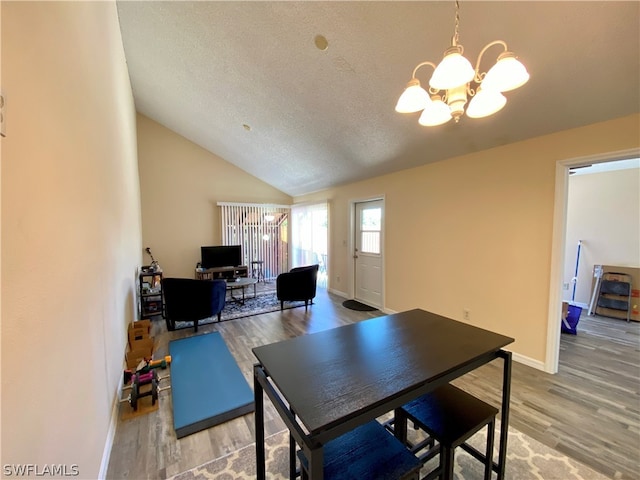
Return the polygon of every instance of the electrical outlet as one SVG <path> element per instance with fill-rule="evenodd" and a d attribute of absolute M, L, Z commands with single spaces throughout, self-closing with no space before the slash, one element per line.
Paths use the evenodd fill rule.
<path fill-rule="evenodd" d="M 340 283 L 341 279 L 340 275 L 337 275 L 336 278 L 337 283 Z"/>
<path fill-rule="evenodd" d="M 569 283 L 563 283 L 563 290 L 569 290 Z"/>
<path fill-rule="evenodd" d="M 463 308 L 463 318 L 465 321 L 469 321 L 470 319 L 470 310 L 465 308 L 464 310 Z"/>

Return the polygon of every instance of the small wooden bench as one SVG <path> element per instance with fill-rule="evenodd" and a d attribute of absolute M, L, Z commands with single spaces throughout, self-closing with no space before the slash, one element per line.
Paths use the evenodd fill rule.
<path fill-rule="evenodd" d="M 381 425 L 376 421 L 371 421 L 327 443 L 324 447 L 324 464 L 323 471 L 325 480 L 351 480 L 356 479 L 379 480 L 418 480 L 422 464 L 417 457 L 413 454 Z M 308 462 L 302 451 L 297 452 L 301 467 L 301 479 L 308 480 Z"/>
<path fill-rule="evenodd" d="M 439 466 L 428 474 L 423 480 L 429 480 L 439 476 L 446 479 L 453 478 L 454 460 L 454 452 L 458 445 L 485 464 L 484 479 L 490 480 L 493 467 L 493 452 L 496 408 L 484 402 L 452 385 L 445 385 L 395 410 L 393 430 L 398 439 L 410 447 L 412 452 L 419 456 L 420 460 L 425 463 L 439 453 L 440 457 Z M 487 425 L 487 437 L 486 450 L 484 454 L 465 443 L 468 439 Z M 407 440 L 407 420 L 412 421 L 415 427 L 424 431 L 430 436 L 424 441 L 412 446 Z M 426 449 L 425 454 L 418 453 Z M 434 440 L 440 444 L 435 446 Z"/>

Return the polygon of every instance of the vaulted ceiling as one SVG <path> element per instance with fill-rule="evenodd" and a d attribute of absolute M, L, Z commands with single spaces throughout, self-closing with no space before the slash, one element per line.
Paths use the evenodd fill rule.
<path fill-rule="evenodd" d="M 117 3 L 124 47 L 137 111 L 145 115 L 284 192 L 294 196 L 570 128 L 640 112 L 640 2 L 460 1 L 460 42 L 473 65 L 483 46 L 493 40 L 502 39 L 527 67 L 532 79 L 520 89 L 504 94 L 509 100 L 502 111 L 483 119 L 462 118 L 459 122 L 429 128 L 418 125 L 418 114 L 398 114 L 393 109 L 416 64 L 427 60 L 438 63 L 454 32 L 455 1 L 440 2 L 360 1 L 338 2 L 203 1 L 199 2 L 121 1 Z M 480 70 L 488 70 L 502 49 L 493 46 L 485 55 Z M 313 40 L 320 34 L 328 40 L 328 48 L 320 51 Z M 428 67 L 417 72 L 423 85 L 427 84 L 431 71 Z"/>

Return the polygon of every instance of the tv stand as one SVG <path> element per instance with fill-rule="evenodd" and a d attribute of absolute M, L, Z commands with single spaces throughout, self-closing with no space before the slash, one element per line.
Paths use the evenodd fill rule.
<path fill-rule="evenodd" d="M 234 267 L 230 266 L 228 267 L 217 267 L 206 269 L 196 269 L 195 274 L 195 279 L 206 280 L 218 279 L 233 280 L 240 277 L 248 277 L 248 266 L 238 266 Z"/>

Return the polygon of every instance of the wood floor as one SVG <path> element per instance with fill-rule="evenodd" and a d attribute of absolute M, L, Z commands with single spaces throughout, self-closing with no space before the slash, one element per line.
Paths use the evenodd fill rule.
<path fill-rule="evenodd" d="M 640 479 L 640 324 L 601 317 L 583 317 L 578 326 L 578 336 L 562 335 L 559 374 L 550 375 L 514 362 L 512 380 L 511 425 L 542 443 L 584 463 L 611 478 Z M 247 415 L 207 430 L 177 440 L 172 425 L 171 392 L 160 393 L 160 405 L 157 411 L 118 423 L 107 475 L 108 479 L 163 479 L 236 450 L 253 442 L 253 415 Z M 253 347 L 362 320 L 376 316 L 380 312 L 357 312 L 341 307 L 343 299 L 320 290 L 314 304 L 307 312 L 301 308 L 255 316 L 201 327 L 199 333 L 219 331 L 252 387 Z M 454 382 L 470 392 L 496 405 L 500 404 L 501 364 L 497 361 L 462 377 Z M 159 357 L 168 354 L 168 341 L 193 334 L 191 329 L 168 333 L 162 321 L 156 321 L 153 328 Z M 272 435 L 285 427 L 269 403 L 265 401 L 265 434 Z M 120 408 L 130 408 L 126 403 Z"/>

